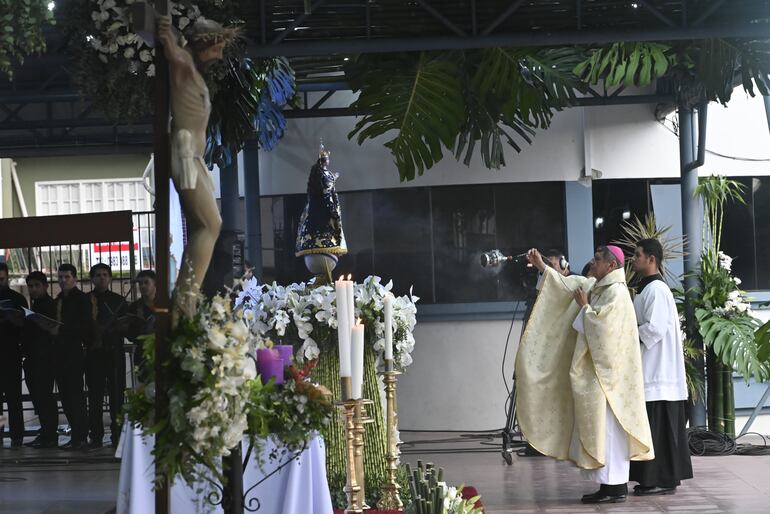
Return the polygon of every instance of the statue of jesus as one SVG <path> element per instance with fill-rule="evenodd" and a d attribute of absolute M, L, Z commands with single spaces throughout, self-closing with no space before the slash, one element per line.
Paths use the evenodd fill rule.
<path fill-rule="evenodd" d="M 194 315 L 201 284 L 208 268 L 221 225 L 221 217 L 215 200 L 213 180 L 203 158 L 206 142 L 206 133 L 211 107 L 209 92 L 203 77 L 205 70 L 212 64 L 222 59 L 225 46 L 237 36 L 237 31 L 200 17 L 186 34 L 188 44 L 181 47 L 172 29 L 170 17 L 164 16 L 159 18 L 157 32 L 169 65 L 172 124 L 171 143 L 171 175 L 179 195 L 183 213 L 187 223 L 188 237 L 174 294 L 174 308 L 172 317 L 176 322 L 180 315 L 190 317 Z"/>

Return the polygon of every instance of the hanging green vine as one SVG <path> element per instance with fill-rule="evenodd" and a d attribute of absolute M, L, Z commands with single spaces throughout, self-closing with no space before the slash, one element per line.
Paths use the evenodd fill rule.
<path fill-rule="evenodd" d="M 12 80 L 15 62 L 21 66 L 28 55 L 43 53 L 46 49 L 45 31 L 47 27 L 54 25 L 53 10 L 56 6 L 52 0 L 0 0 L 0 72 Z"/>

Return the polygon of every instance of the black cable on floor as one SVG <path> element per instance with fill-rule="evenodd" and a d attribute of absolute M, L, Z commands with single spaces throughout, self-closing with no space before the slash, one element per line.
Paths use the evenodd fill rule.
<path fill-rule="evenodd" d="M 757 433 L 748 433 L 741 435 L 734 439 L 728 435 L 707 430 L 702 427 L 688 428 L 687 431 L 688 443 L 691 455 L 700 456 L 712 456 L 745 455 L 749 456 L 770 455 L 770 448 L 766 437 Z M 760 445 L 748 443 L 737 443 L 737 440 L 748 435 L 752 435 L 760 437 L 763 443 Z"/>

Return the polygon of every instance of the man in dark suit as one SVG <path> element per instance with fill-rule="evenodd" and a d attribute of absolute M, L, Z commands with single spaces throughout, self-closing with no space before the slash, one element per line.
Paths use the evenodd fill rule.
<path fill-rule="evenodd" d="M 91 268 L 90 273 L 93 289 L 88 295 L 95 329 L 92 344 L 87 348 L 86 359 L 86 381 L 88 389 L 89 448 L 102 448 L 104 438 L 103 407 L 105 388 L 109 398 L 109 407 L 111 422 L 111 441 L 113 446 L 117 446 L 122 423 L 121 414 L 124 399 L 125 381 L 125 356 L 123 348 L 124 331 L 120 329 L 118 321 L 127 313 L 127 304 L 122 296 L 109 290 L 112 278 L 111 269 L 107 264 L 99 263 Z"/>
<path fill-rule="evenodd" d="M 93 338 L 93 321 L 91 305 L 86 294 L 77 287 L 77 270 L 72 264 L 66 263 L 59 266 L 58 277 L 61 292 L 57 297 L 55 303 L 57 321 L 63 324 L 58 328 L 55 340 L 56 379 L 63 409 L 71 428 L 71 439 L 62 448 L 76 450 L 87 449 L 87 411 L 83 380 L 85 363 L 85 348 L 89 346 Z"/>
<path fill-rule="evenodd" d="M 0 310 L 0 355 L 0 413 L 2 412 L 3 396 L 8 405 L 8 417 L 12 447 L 20 447 L 23 441 L 24 431 L 23 413 L 21 396 L 22 364 L 20 345 L 20 336 L 24 318 L 23 308 L 28 306 L 26 299 L 19 293 L 10 289 L 9 272 L 8 265 L 0 261 Z"/>
<path fill-rule="evenodd" d="M 25 445 L 35 448 L 54 448 L 58 446 L 58 408 L 53 389 L 55 377 L 54 342 L 54 329 L 47 320 L 38 321 L 33 315 L 25 321 L 21 346 L 24 359 L 23 365 L 26 384 L 31 396 L 33 405 L 38 415 L 41 427 L 38 437 Z M 50 319 L 56 319 L 56 309 L 55 302 L 48 293 L 48 280 L 45 274 L 39 271 L 33 271 L 26 277 L 26 281 L 31 301 L 31 310 L 40 315 Z"/>
<path fill-rule="evenodd" d="M 126 337 L 135 345 L 134 356 L 134 364 L 140 371 L 140 380 L 144 380 L 146 377 L 142 375 L 142 364 L 144 359 L 143 352 L 143 343 L 141 337 L 154 333 L 155 321 L 155 314 L 154 307 L 156 292 L 156 275 L 154 271 L 150 270 L 144 270 L 137 274 L 136 281 L 139 286 L 141 298 L 131 303 L 128 309 L 129 321 L 127 327 Z"/>

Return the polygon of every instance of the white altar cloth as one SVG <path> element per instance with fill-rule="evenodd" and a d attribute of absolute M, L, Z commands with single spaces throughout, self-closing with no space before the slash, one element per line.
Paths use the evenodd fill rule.
<path fill-rule="evenodd" d="M 258 514 L 332 514 L 331 499 L 326 477 L 324 441 L 317 435 L 308 443 L 308 447 L 299 457 L 265 480 L 246 497 L 244 505 L 256 508 L 256 503 L 249 504 L 249 499 L 256 498 L 260 501 Z M 142 438 L 141 431 L 125 422 L 116 456 L 121 459 L 117 509 L 117 514 L 154 514 L 154 494 L 152 488 L 154 469 L 151 450 L 154 441 L 152 437 Z M 176 480 L 171 490 L 171 514 L 194 514 L 223 513 L 221 506 L 212 506 L 181 480 Z M 251 456 L 244 472 L 244 491 L 296 454 L 288 454 L 275 461 L 270 461 L 268 454 L 276 447 L 273 442 L 267 440 L 262 452 L 264 463 L 261 470 L 255 457 Z M 248 442 L 244 439 L 243 452 L 248 448 Z"/>

